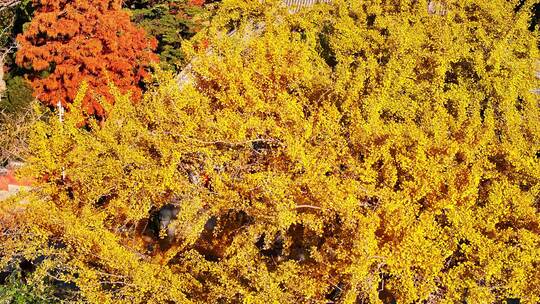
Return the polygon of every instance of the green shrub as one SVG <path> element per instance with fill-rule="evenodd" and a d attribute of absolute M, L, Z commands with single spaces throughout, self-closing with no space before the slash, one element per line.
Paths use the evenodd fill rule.
<path fill-rule="evenodd" d="M 30 86 L 23 77 L 19 76 L 14 76 L 16 77 L 6 79 L 7 89 L 4 97 L 0 101 L 0 111 L 11 114 L 18 113 L 25 111 L 30 103 L 33 99 L 32 90 Z"/>
<path fill-rule="evenodd" d="M 26 303 L 39 304 L 54 303 L 54 299 L 51 290 L 41 290 L 35 286 L 26 282 L 21 270 L 17 269 L 8 276 L 3 284 L 0 284 L 0 303 L 4 304 L 28 304 Z"/>

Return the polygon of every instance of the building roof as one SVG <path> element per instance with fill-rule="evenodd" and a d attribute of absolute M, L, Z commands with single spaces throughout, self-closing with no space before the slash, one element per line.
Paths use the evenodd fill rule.
<path fill-rule="evenodd" d="M 330 0 L 284 0 L 284 3 L 288 6 L 295 6 L 302 7 L 314 5 L 320 3 L 328 3 L 332 1 Z"/>
<path fill-rule="evenodd" d="M 330 0 L 283 0 L 283 1 L 287 6 L 291 7 L 290 11 L 291 13 L 295 13 L 303 7 L 306 7 L 321 3 L 329 3 L 332 1 Z"/>

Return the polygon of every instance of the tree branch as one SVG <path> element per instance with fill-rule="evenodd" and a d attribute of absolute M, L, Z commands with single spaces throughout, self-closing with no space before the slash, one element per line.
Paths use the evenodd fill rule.
<path fill-rule="evenodd" d="M 19 3 L 20 5 L 21 0 L 0 0 L 0 12 L 3 12 L 1 11 L 17 6 Z"/>

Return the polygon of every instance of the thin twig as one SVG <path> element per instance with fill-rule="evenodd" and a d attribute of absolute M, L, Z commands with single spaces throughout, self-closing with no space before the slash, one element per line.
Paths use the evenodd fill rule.
<path fill-rule="evenodd" d="M 17 6 L 22 1 L 18 0 L 0 0 L 0 12 L 1 12 L 7 9 Z"/>
<path fill-rule="evenodd" d="M 298 209 L 301 208 L 307 208 L 314 209 L 323 210 L 325 209 L 318 206 L 308 205 L 298 205 L 294 208 Z"/>
<path fill-rule="evenodd" d="M 279 144 L 277 145 L 282 145 L 282 142 L 280 140 L 271 138 L 261 138 L 253 139 L 242 141 L 234 142 L 222 140 L 207 141 L 194 138 L 183 135 L 171 133 L 172 132 L 163 132 L 167 135 L 171 135 L 176 136 L 205 145 L 223 145 L 229 147 L 238 147 L 243 146 L 257 142 L 272 143 Z"/>

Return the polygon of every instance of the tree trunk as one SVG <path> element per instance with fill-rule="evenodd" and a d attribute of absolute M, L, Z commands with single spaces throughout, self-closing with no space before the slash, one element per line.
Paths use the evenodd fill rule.
<path fill-rule="evenodd" d="M 3 60 L 0 60 L 0 99 L 3 98 L 4 95 L 6 90 L 7 89 L 5 80 L 4 79 L 4 64 Z"/>

